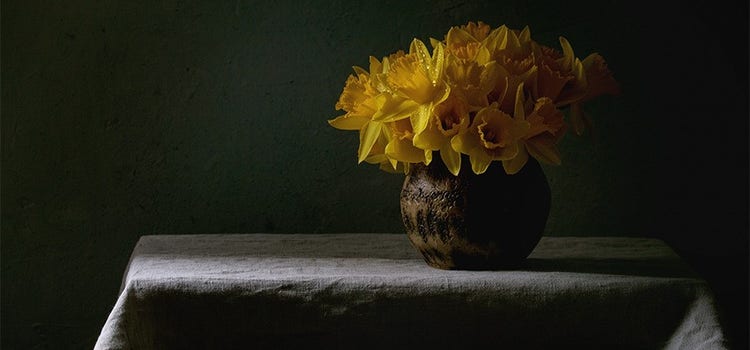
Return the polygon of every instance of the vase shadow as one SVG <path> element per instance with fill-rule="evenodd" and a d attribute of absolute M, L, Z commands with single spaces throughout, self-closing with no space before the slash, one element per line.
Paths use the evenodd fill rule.
<path fill-rule="evenodd" d="M 652 259 L 646 260 L 628 259 L 606 258 L 595 259 L 575 258 L 527 258 L 517 269 L 528 271 L 547 272 L 564 272 L 620 275 L 650 277 L 693 278 L 698 275 L 686 264 L 678 260 L 672 259 Z"/>

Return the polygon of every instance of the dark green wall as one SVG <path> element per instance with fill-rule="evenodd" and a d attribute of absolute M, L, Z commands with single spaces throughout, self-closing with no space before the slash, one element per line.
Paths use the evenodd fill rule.
<path fill-rule="evenodd" d="M 603 98 L 587 106 L 595 121 L 595 137 L 565 139 L 562 167 L 545 168 L 553 190 L 553 207 L 547 235 L 630 235 L 663 237 L 713 283 L 727 308 L 733 335 L 747 331 L 748 161 L 747 4 L 716 1 L 674 2 L 661 11 L 622 1 L 591 1 L 569 4 L 557 1 L 247 1 L 28 1 L 2 1 L 2 349 L 91 348 L 115 300 L 128 255 L 141 234 L 265 232 L 401 232 L 398 196 L 403 176 L 384 173 L 367 164 L 356 165 L 357 134 L 333 129 L 325 121 L 338 114 L 333 108 L 352 65 L 366 66 L 368 55 L 382 56 L 407 47 L 412 38 L 441 37 L 450 26 L 480 20 L 492 25 L 530 26 L 535 40 L 555 46 L 558 35 L 566 35 L 580 57 L 597 50 L 605 57 L 623 89 L 623 96 Z"/>

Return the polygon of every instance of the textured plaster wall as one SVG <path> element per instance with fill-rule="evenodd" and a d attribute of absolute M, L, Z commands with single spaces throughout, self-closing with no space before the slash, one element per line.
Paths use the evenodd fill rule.
<path fill-rule="evenodd" d="M 618 98 L 605 97 L 588 106 L 597 132 L 584 138 L 567 138 L 562 145 L 564 166 L 545 168 L 554 194 L 547 235 L 641 235 L 665 238 L 713 282 L 730 308 L 731 325 L 740 331 L 747 325 L 747 5 L 726 2 L 674 3 L 659 11 L 616 1 L 563 2 L 515 1 L 156 1 L 2 1 L 2 348 L 90 348 L 114 303 L 129 252 L 141 234 L 250 232 L 402 232 L 397 200 L 403 176 L 384 173 L 367 164 L 356 165 L 357 134 L 333 129 L 325 121 L 337 115 L 333 107 L 352 65 L 366 66 L 369 54 L 380 57 L 407 47 L 413 36 L 424 40 L 443 35 L 450 26 L 477 20 L 519 28 L 528 24 L 536 40 L 557 47 L 556 36 L 565 34 L 580 57 L 596 50 L 605 56 L 625 92 Z"/>

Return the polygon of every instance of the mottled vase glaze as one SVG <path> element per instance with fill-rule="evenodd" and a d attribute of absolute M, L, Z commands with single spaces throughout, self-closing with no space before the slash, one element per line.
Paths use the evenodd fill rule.
<path fill-rule="evenodd" d="M 497 270 L 518 268 L 537 245 L 545 228 L 550 209 L 551 194 L 547 179 L 538 162 L 533 158 L 516 174 L 507 176 L 500 162 L 493 162 L 485 173 L 477 175 L 472 172 L 468 159 L 464 159 L 458 176 L 452 175 L 438 157 L 430 165 L 412 164 L 403 184 L 400 197 L 401 212 L 406 233 L 412 244 L 421 254 L 430 266 L 441 269 L 476 270 Z"/>

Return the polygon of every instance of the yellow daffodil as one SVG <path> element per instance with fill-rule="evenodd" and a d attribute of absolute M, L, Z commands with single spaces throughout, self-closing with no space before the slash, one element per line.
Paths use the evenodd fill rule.
<path fill-rule="evenodd" d="M 474 38 L 479 41 L 484 40 L 488 35 L 491 29 L 491 27 L 483 22 L 479 21 L 477 22 L 469 22 L 465 25 L 458 26 L 459 28 L 470 34 Z"/>
<path fill-rule="evenodd" d="M 544 46 L 539 46 L 536 56 L 538 69 L 536 89 L 532 95 L 537 98 L 542 97 L 547 97 L 554 101 L 558 98 L 563 89 L 567 84 L 575 79 L 575 76 L 569 72 L 562 71 L 559 66 L 558 61 L 561 57 L 560 53 L 552 48 Z"/>
<path fill-rule="evenodd" d="M 481 64 L 486 64 L 489 60 L 489 52 L 482 42 L 487 36 L 491 28 L 487 25 L 481 22 L 470 22 L 465 25 L 451 27 L 442 43 L 446 46 L 446 50 L 450 56 L 463 60 L 468 60 L 477 61 Z M 434 48 L 440 41 L 431 38 L 431 42 Z"/>
<path fill-rule="evenodd" d="M 384 82 L 386 74 L 389 68 L 388 62 L 406 56 L 400 51 L 383 58 L 383 63 L 370 56 L 370 71 L 368 72 L 359 67 L 353 67 L 357 76 L 350 75 L 336 106 L 336 110 L 345 110 L 345 114 L 329 121 L 330 126 L 344 130 L 360 130 L 360 146 L 358 152 L 358 159 L 360 163 L 372 155 L 372 150 L 382 133 L 383 122 L 405 118 L 417 110 L 419 105 L 412 101 L 394 94 Z"/>
<path fill-rule="evenodd" d="M 532 40 L 529 26 L 517 31 L 504 25 L 494 29 L 482 22 L 469 22 L 464 25 L 452 26 L 441 40 L 431 38 L 432 52 L 418 39 L 412 40 L 408 53 L 398 51 L 379 60 L 370 56 L 369 71 L 355 66 L 353 74 L 349 75 L 335 108 L 345 113 L 327 122 L 337 129 L 359 131 L 358 162 L 377 164 L 384 170 L 394 172 L 407 171 L 413 163 L 429 164 L 436 150 L 450 172 L 457 176 L 461 168 L 462 154 L 467 154 L 474 173 L 484 173 L 492 161 L 501 161 L 507 174 L 514 174 L 521 170 L 530 157 L 549 164 L 561 164 L 561 158 L 557 146 L 568 128 L 562 109 L 569 109 L 570 125 L 579 136 L 590 122 L 583 112 L 583 103 L 602 95 L 619 93 L 619 87 L 602 56 L 594 52 L 581 61 L 566 38 L 559 37 L 560 51 Z"/>
<path fill-rule="evenodd" d="M 515 173 L 521 169 L 525 163 L 528 157 L 527 152 L 536 159 L 547 164 L 558 165 L 562 164 L 559 151 L 556 146 L 564 134 L 567 128 L 563 120 L 563 114 L 555 106 L 551 99 L 544 97 L 538 99 L 531 114 L 525 119 L 531 126 L 522 140 L 521 147 L 519 151 L 519 157 L 513 162 L 504 163 L 504 167 L 509 174 Z"/>
<path fill-rule="evenodd" d="M 364 160 L 365 162 L 373 164 L 390 164 L 390 160 L 388 158 L 385 153 L 385 149 L 389 141 L 387 133 L 381 132 L 378 136 L 375 142 L 369 152 L 366 156 Z"/>
<path fill-rule="evenodd" d="M 535 63 L 535 58 L 533 50 L 533 43 L 530 37 L 530 31 L 528 27 L 519 32 L 502 26 L 492 31 L 484 40 L 483 44 L 490 53 L 490 60 L 497 62 L 499 77 L 496 81 L 496 85 L 492 92 L 493 97 L 497 99 L 501 109 L 507 112 L 513 110 L 515 102 L 515 92 L 521 83 L 530 88 L 534 89 L 538 68 Z"/>
<path fill-rule="evenodd" d="M 620 86 L 614 78 L 603 57 L 597 53 L 593 53 L 586 57 L 582 62 L 588 84 L 586 93 L 582 99 L 582 103 L 604 94 L 615 95 L 620 94 Z"/>
<path fill-rule="evenodd" d="M 392 134 L 389 131 L 389 127 L 385 127 L 377 139 L 364 161 L 371 164 L 378 164 L 381 170 L 393 173 L 402 173 L 406 171 L 409 163 L 395 160 L 390 158 L 386 153 L 386 148 L 391 141 Z"/>
<path fill-rule="evenodd" d="M 421 149 L 433 151 L 439 151 L 441 158 L 451 173 L 457 175 L 461 166 L 461 157 L 460 153 L 452 148 L 450 139 L 468 126 L 469 120 L 469 107 L 463 99 L 453 96 L 436 106 L 425 130 L 413 138 L 413 144 L 417 147 Z"/>
<path fill-rule="evenodd" d="M 480 65 L 474 61 L 469 61 L 461 60 L 452 56 L 447 60 L 448 64 L 445 69 L 445 76 L 451 90 L 451 94 L 456 96 L 464 100 L 472 111 L 476 111 L 489 105 L 489 100 L 490 94 L 498 84 L 498 80 L 501 79 L 501 70 L 494 61 L 484 65 Z"/>
<path fill-rule="evenodd" d="M 477 174 L 484 173 L 492 161 L 509 161 L 518 155 L 520 139 L 526 134 L 530 127 L 529 123 L 522 119 L 513 117 L 499 109 L 497 103 L 493 104 L 479 111 L 476 115 L 470 127 L 452 138 L 451 143 L 454 149 L 469 156 L 473 171 Z"/>
<path fill-rule="evenodd" d="M 441 158 L 452 174 L 457 175 L 461 166 L 461 158 L 460 153 L 452 148 L 450 139 L 462 129 L 467 127 L 470 119 L 469 113 L 477 111 L 489 105 L 487 96 L 494 86 L 498 71 L 494 62 L 485 67 L 479 65 L 474 61 L 467 61 L 450 56 L 446 66 L 445 76 L 450 89 L 449 97 L 444 101 L 436 105 L 428 119 L 427 127 L 414 137 L 414 146 L 424 149 L 439 151 Z"/>
<path fill-rule="evenodd" d="M 413 145 L 413 141 L 414 135 L 410 121 L 407 119 L 399 119 L 399 120 L 387 123 L 385 132 L 388 136 L 389 141 L 385 148 L 385 153 L 395 170 L 398 162 L 413 163 L 420 163 L 429 164 L 432 159 L 432 151 L 419 148 Z"/>
<path fill-rule="evenodd" d="M 534 97 L 547 97 L 553 100 L 558 107 L 566 106 L 579 100 L 586 94 L 587 88 L 587 81 L 584 68 L 582 62 L 575 55 L 572 47 L 565 37 L 560 37 L 559 41 L 563 50 L 562 54 L 552 48 L 541 46 L 538 51 L 538 63 L 540 67 L 539 79 L 536 86 L 536 93 Z"/>
<path fill-rule="evenodd" d="M 468 32 L 459 27 L 452 27 L 446 36 L 446 46 L 452 57 L 462 60 L 478 61 L 481 63 L 486 63 L 489 59 L 489 52 L 486 47 L 482 46 L 481 41 L 477 39 Z"/>
<path fill-rule="evenodd" d="M 577 101 L 570 104 L 570 112 L 571 123 L 576 134 L 581 135 L 586 127 L 586 125 L 590 125 L 591 121 L 583 111 L 582 103 L 602 95 L 618 95 L 620 92 L 620 86 L 615 80 L 607 66 L 605 60 L 598 53 L 592 53 L 583 60 L 582 65 L 585 72 L 587 83 L 586 93 Z"/>
<path fill-rule="evenodd" d="M 387 78 L 388 84 L 393 90 L 395 94 L 416 105 L 415 109 L 410 111 L 409 117 L 415 134 L 421 133 L 426 127 L 429 119 L 435 106 L 443 101 L 448 97 L 450 89 L 444 80 L 445 49 L 440 44 L 435 47 L 432 56 L 422 41 L 414 39 L 411 44 L 409 54 L 395 60 L 390 67 Z M 393 118 L 389 120 L 384 117 L 383 121 L 393 121 L 401 118 Z"/>
<path fill-rule="evenodd" d="M 378 106 L 374 98 L 379 93 L 372 87 L 368 72 L 362 72 L 356 75 L 350 75 L 347 80 L 344 88 L 339 100 L 336 104 L 336 110 L 345 110 L 345 114 L 329 121 L 330 125 L 338 129 L 345 130 L 359 130 L 370 120 L 377 110 Z"/>

